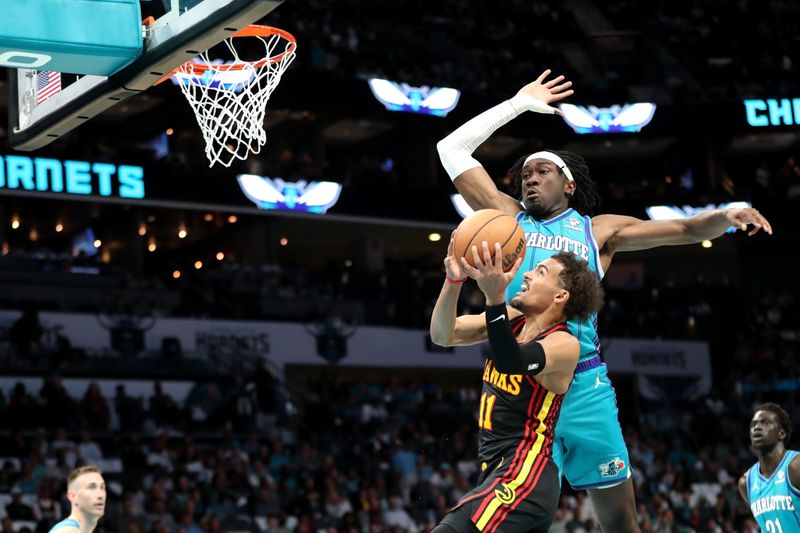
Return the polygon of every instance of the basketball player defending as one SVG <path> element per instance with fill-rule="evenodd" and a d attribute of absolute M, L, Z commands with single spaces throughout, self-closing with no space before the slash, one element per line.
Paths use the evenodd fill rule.
<path fill-rule="evenodd" d="M 106 494 L 106 487 L 100 468 L 87 464 L 72 471 L 67 480 L 67 497 L 71 504 L 71 512 L 69 517 L 57 523 L 50 529 L 50 533 L 56 532 L 61 533 L 92 533 L 96 527 L 98 522 L 103 516 L 105 508 Z"/>
<path fill-rule="evenodd" d="M 487 242 L 482 243 L 482 261 L 476 246 L 472 247 L 476 268 L 471 268 L 462 257 L 460 266 L 453 256 L 452 238 L 445 263 L 447 275 L 431 319 L 431 337 L 440 345 L 469 344 L 488 338 L 491 354 L 485 363 L 479 412 L 481 473 L 478 485 L 464 496 L 435 529 L 434 533 L 498 532 L 509 533 L 547 532 L 551 523 L 560 497 L 559 471 L 551 458 L 554 428 L 564 396 L 570 385 L 580 353 L 580 341 L 567 331 L 566 319 L 583 319 L 596 312 L 602 301 L 602 291 L 593 272 L 572 253 L 559 253 L 540 262 L 532 271 L 524 273 L 521 288 L 506 307 L 505 290 L 523 263 L 520 258 L 509 273 L 503 273 L 500 243 L 495 244 L 494 263 Z M 462 271 L 475 279 L 486 298 L 486 312 L 482 315 L 456 316 L 456 305 L 461 285 L 465 280 Z"/>
<path fill-rule="evenodd" d="M 548 104 L 572 95 L 571 82 L 563 82 L 563 75 L 547 82 L 548 69 L 535 81 L 523 87 L 517 95 L 470 120 L 437 144 L 442 164 L 465 200 L 473 209 L 494 208 L 515 216 L 525 231 L 528 249 L 522 271 L 529 270 L 544 259 L 560 251 L 567 251 L 584 259 L 600 279 L 617 252 L 641 250 L 664 245 L 692 244 L 722 236 L 730 226 L 744 230 L 752 224 L 751 236 L 762 229 L 771 234 L 772 230 L 767 220 L 753 208 L 708 211 L 683 220 L 645 221 L 626 216 L 611 215 L 589 216 L 599 199 L 584 158 L 570 152 L 541 151 L 520 159 L 512 168 L 521 192 L 521 201 L 500 192 L 481 164 L 471 156 L 472 152 L 497 129 L 525 111 L 553 114 L 562 114 Z M 570 320 L 568 328 L 581 342 L 581 354 L 574 381 L 564 401 L 556 433 L 554 459 L 574 489 L 588 489 L 604 531 L 616 533 L 638 532 L 629 457 L 618 421 L 615 395 L 601 357 L 595 316 L 583 321 Z M 515 295 L 523 281 L 518 274 L 508 289 L 508 294 Z"/>
<path fill-rule="evenodd" d="M 757 407 L 750 424 L 750 438 L 752 447 L 756 452 L 758 460 L 739 480 L 738 486 L 741 496 L 750 507 L 753 515 L 762 531 L 766 533 L 785 533 L 800 531 L 800 452 L 786 449 L 792 433 L 791 419 L 786 411 L 774 403 L 765 403 Z"/>

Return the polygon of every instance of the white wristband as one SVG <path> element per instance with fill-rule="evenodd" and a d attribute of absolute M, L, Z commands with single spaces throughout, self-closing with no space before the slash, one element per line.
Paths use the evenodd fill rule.
<path fill-rule="evenodd" d="M 530 111 L 543 114 L 555 114 L 555 109 L 543 101 L 540 100 L 523 93 L 518 93 L 513 97 L 509 101 L 515 109 L 518 115 L 525 111 Z"/>

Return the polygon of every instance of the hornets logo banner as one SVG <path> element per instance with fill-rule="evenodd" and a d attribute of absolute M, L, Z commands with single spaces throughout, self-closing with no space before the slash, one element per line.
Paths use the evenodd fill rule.
<path fill-rule="evenodd" d="M 651 121 L 656 110 L 656 105 L 652 103 L 631 103 L 633 104 L 615 105 L 605 108 L 590 106 L 578 106 L 570 104 L 560 104 L 559 107 L 563 114 L 563 118 L 576 133 L 583 134 L 638 132 Z"/>
<path fill-rule="evenodd" d="M 444 117 L 457 106 L 461 93 L 456 89 L 444 87 L 413 87 L 407 84 L 376 78 L 369 78 L 368 83 L 375 98 L 383 104 L 387 110 L 406 112 Z"/>
<path fill-rule="evenodd" d="M 307 182 L 303 180 L 296 182 L 286 182 L 279 178 L 273 179 L 257 175 L 244 174 L 237 176 L 238 183 L 245 196 L 253 202 L 259 209 L 270 210 L 279 210 L 323 214 L 337 202 L 342 189 L 342 185 L 334 182 L 322 181 Z"/>

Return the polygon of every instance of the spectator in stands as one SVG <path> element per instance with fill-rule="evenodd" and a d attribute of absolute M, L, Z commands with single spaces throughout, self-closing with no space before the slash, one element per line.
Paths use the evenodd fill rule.
<path fill-rule="evenodd" d="M 402 500 L 397 496 L 390 496 L 388 502 L 388 507 L 384 514 L 383 522 L 386 527 L 393 528 L 399 526 L 404 531 L 412 531 L 416 529 L 416 525 L 411 517 L 401 505 Z"/>
<path fill-rule="evenodd" d="M 341 522 L 345 514 L 352 513 L 353 509 L 351 503 L 346 499 L 336 490 L 330 490 L 325 503 L 325 510 L 327 515 L 335 518 L 337 522 Z"/>
<path fill-rule="evenodd" d="M 116 394 L 114 400 L 114 406 L 119 422 L 120 429 L 129 431 L 139 429 L 142 423 L 143 413 L 141 399 L 128 396 L 124 384 L 119 384 L 116 388 Z"/>
<path fill-rule="evenodd" d="M 168 443 L 168 437 L 166 433 L 161 433 L 156 439 L 150 452 L 147 456 L 147 465 L 152 468 L 157 466 L 162 468 L 168 473 L 174 470 L 172 459 L 167 447 Z"/>
<path fill-rule="evenodd" d="M 60 503 L 52 498 L 50 487 L 46 484 L 42 484 L 39 489 L 36 503 L 33 509 L 35 518 L 38 522 L 42 522 L 49 525 L 58 522 L 62 516 L 61 507 Z"/>
<path fill-rule="evenodd" d="M 88 388 L 81 402 L 81 407 L 89 428 L 96 430 L 103 430 L 108 429 L 110 420 L 110 410 L 107 402 L 96 383 L 91 383 Z"/>
<path fill-rule="evenodd" d="M 22 492 L 19 487 L 15 487 L 11 490 L 12 500 L 6 507 L 6 513 L 9 518 L 14 521 L 32 521 L 36 519 L 32 508 L 24 503 L 22 501 Z"/>
<path fill-rule="evenodd" d="M 41 337 L 44 331 L 39 320 L 38 312 L 32 307 L 28 307 L 23 312 L 19 319 L 14 323 L 9 331 L 9 339 L 16 352 L 17 357 L 34 363 L 33 357 L 37 355 L 40 349 Z"/>
<path fill-rule="evenodd" d="M 158 427 L 171 426 L 175 424 L 180 416 L 180 410 L 176 402 L 169 394 L 164 392 L 160 381 L 155 381 L 154 386 L 154 394 L 149 401 L 149 415 Z"/>
<path fill-rule="evenodd" d="M 74 409 L 74 401 L 67 391 L 59 374 L 52 374 L 45 381 L 39 392 L 39 396 L 42 400 L 46 427 L 57 427 L 65 425 L 63 424 L 72 425 L 79 423 L 75 416 Z"/>
<path fill-rule="evenodd" d="M 84 430 L 80 443 L 78 444 L 77 451 L 78 456 L 84 463 L 95 463 L 103 459 L 103 453 L 100 447 L 96 442 L 92 440 L 92 436 L 90 432 Z"/>

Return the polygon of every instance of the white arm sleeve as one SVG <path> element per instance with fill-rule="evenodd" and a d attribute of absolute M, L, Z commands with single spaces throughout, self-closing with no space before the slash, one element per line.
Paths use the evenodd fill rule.
<path fill-rule="evenodd" d="M 555 114 L 555 109 L 542 101 L 521 93 L 519 93 L 512 98 L 503 102 L 468 121 L 449 135 L 437 143 L 437 149 L 443 166 L 453 181 L 465 171 L 482 165 L 470 155 L 493 133 L 525 111 L 533 111 L 538 113 Z"/>

